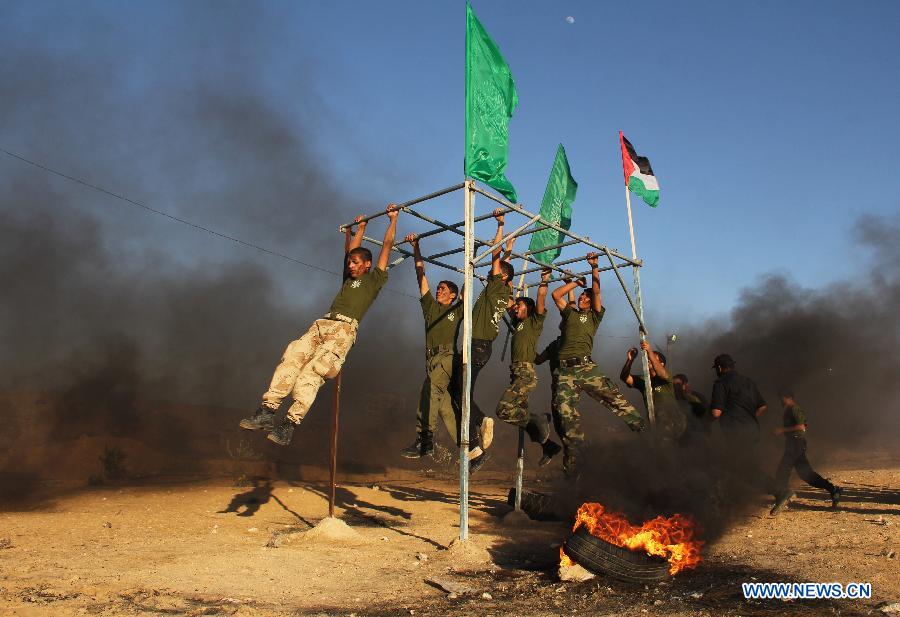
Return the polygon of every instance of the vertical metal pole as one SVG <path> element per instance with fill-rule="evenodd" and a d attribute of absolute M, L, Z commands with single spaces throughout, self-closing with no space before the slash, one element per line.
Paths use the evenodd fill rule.
<path fill-rule="evenodd" d="M 514 507 L 517 511 L 521 510 L 522 489 L 523 485 L 524 465 L 525 435 L 525 430 L 520 428 L 518 436 L 517 456 L 515 486 L 515 498 Z"/>
<path fill-rule="evenodd" d="M 334 381 L 334 390 L 331 440 L 330 463 L 330 482 L 329 505 L 329 517 L 334 517 L 336 486 L 336 463 L 338 439 L 340 394 L 341 390 L 342 372 L 339 372 Z"/>
<path fill-rule="evenodd" d="M 642 350 L 641 353 L 643 369 L 643 375 L 645 386 L 645 397 L 650 425 L 655 430 L 655 412 L 653 400 L 653 390 L 649 370 L 649 360 L 646 352 Z M 640 282 L 639 268 L 633 265 L 633 274 L 635 301 L 641 322 L 645 323 L 644 318 Z M 631 244 L 632 255 L 632 259 L 637 259 L 636 250 L 636 246 L 633 223 L 629 186 L 625 185 L 625 191 L 628 220 Z M 643 341 L 647 340 L 647 333 L 643 330 L 639 329 L 640 340 Z"/>
<path fill-rule="evenodd" d="M 474 193 L 472 189 L 472 180 L 466 179 L 464 190 L 464 217 L 465 221 L 464 250 L 463 312 L 462 381 L 462 399 L 460 425 L 460 448 L 459 452 L 460 468 L 460 540 L 465 541 L 468 537 L 469 459 L 469 428 L 471 397 L 472 316 L 474 259 Z"/>

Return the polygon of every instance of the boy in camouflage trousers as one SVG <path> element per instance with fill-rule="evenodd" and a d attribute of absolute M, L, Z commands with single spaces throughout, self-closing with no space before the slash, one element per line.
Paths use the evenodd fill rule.
<path fill-rule="evenodd" d="M 550 426 L 544 414 L 529 414 L 528 401 L 530 393 L 537 385 L 537 377 L 535 369 L 536 346 L 542 331 L 546 314 L 545 305 L 550 269 L 543 271 L 536 302 L 529 297 L 518 297 L 510 311 L 513 318 L 514 332 L 512 342 L 510 374 L 510 385 L 499 402 L 496 411 L 497 417 L 507 423 L 523 428 L 533 442 L 541 445 L 543 455 L 538 465 L 546 465 L 561 449 L 559 445 L 549 439 Z"/>
<path fill-rule="evenodd" d="M 458 287 L 455 283 L 445 280 L 439 282 L 434 296 L 430 291 L 417 236 L 409 233 L 404 239 L 411 244 L 414 252 L 415 267 L 426 331 L 426 377 L 422 386 L 416 420 L 417 437 L 414 443 L 400 452 L 404 458 L 419 458 L 434 453 L 434 434 L 439 416 L 455 444 L 459 442 L 458 428 L 449 390 L 453 370 L 457 335 L 462 319 L 462 306 L 458 301 Z"/>
<path fill-rule="evenodd" d="M 347 276 L 328 313 L 316 320 L 303 336 L 289 344 L 280 363 L 276 368 L 269 389 L 264 393 L 262 403 L 252 417 L 241 420 L 240 427 L 251 430 L 269 430 L 268 439 L 281 446 L 289 445 L 295 427 L 305 417 L 325 379 L 334 377 L 339 373 L 348 353 L 355 342 L 359 322 L 376 298 L 388 278 L 387 266 L 395 235 L 399 207 L 391 203 L 385 211 L 390 219 L 376 267 L 372 269 L 372 255 L 369 250 L 360 246 L 366 225 L 365 221 L 359 221 L 356 233 L 350 243 L 346 263 Z M 286 417 L 277 427 L 274 423 L 274 416 L 283 401 L 290 394 L 293 400 Z"/>
<path fill-rule="evenodd" d="M 576 474 L 577 450 L 584 438 L 579 429 L 579 416 L 577 407 L 582 390 L 624 420 L 631 430 L 640 431 L 644 429 L 644 422 L 637 410 L 625 399 L 610 378 L 604 375 L 590 357 L 592 350 L 594 337 L 605 312 L 601 299 L 597 253 L 588 253 L 587 260 L 592 269 L 592 282 L 590 290 L 586 289 L 579 295 L 576 309 L 570 308 L 562 298 L 577 285 L 585 286 L 583 280 L 569 282 L 555 290 L 552 296 L 562 315 L 562 338 L 558 352 L 559 362 L 557 391 L 553 401 L 559 410 L 560 420 L 564 430 L 564 472 L 570 476 Z"/>

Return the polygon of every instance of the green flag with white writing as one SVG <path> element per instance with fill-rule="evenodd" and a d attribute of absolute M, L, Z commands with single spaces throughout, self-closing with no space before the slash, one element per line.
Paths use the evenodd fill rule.
<path fill-rule="evenodd" d="M 508 161 L 508 123 L 518 102 L 515 85 L 509 68 L 497 47 L 467 4 L 466 57 L 466 108 L 465 175 L 483 182 L 495 189 L 513 203 L 517 202 L 516 191 L 504 174 Z"/>
<path fill-rule="evenodd" d="M 572 210 L 571 204 L 575 201 L 578 186 L 572 176 L 563 145 L 560 144 L 552 167 L 541 205 L 540 212 L 541 218 L 566 230 L 570 230 Z M 563 242 L 565 237 L 562 233 L 554 229 L 542 229 L 531 235 L 529 250 L 535 259 L 543 263 L 550 264 L 560 255 L 561 247 L 541 251 L 542 248 L 555 246 Z M 539 220 L 534 227 L 543 227 Z"/>

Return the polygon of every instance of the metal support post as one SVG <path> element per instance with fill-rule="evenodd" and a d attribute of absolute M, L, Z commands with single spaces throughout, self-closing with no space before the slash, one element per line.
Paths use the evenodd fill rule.
<path fill-rule="evenodd" d="M 653 388 L 649 371 L 649 359 L 646 351 L 641 350 L 643 369 L 643 375 L 645 387 L 645 397 L 650 425 L 654 430 L 656 425 L 655 411 L 653 399 Z M 648 333 L 644 324 L 639 269 L 634 266 L 633 271 L 633 281 L 635 294 L 636 306 L 632 305 L 638 318 L 640 325 L 639 335 L 642 342 L 647 340 Z M 631 244 L 632 256 L 636 258 L 636 245 L 633 224 L 629 186 L 625 186 L 625 192 Z"/>
<path fill-rule="evenodd" d="M 520 427 L 518 436 L 517 457 L 515 483 L 515 494 L 514 509 L 520 512 L 521 508 L 522 489 L 523 485 L 524 465 L 525 437 L 525 430 Z"/>
<path fill-rule="evenodd" d="M 467 179 L 464 183 L 464 217 L 465 221 L 463 301 L 462 390 L 461 394 L 460 443 L 459 457 L 460 463 L 460 540 L 465 541 L 468 537 L 469 462 L 469 427 L 471 400 L 472 355 L 472 304 L 474 293 L 473 279 L 474 267 L 473 261 L 474 253 L 474 204 L 473 181 Z"/>

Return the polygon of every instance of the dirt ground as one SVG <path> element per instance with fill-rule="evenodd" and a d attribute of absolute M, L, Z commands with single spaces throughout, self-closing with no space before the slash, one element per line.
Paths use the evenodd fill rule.
<path fill-rule="evenodd" d="M 471 538 L 465 545 L 452 544 L 458 533 L 457 487 L 454 478 L 400 470 L 370 476 L 350 476 L 337 488 L 337 515 L 351 527 L 343 534 L 306 533 L 327 514 L 327 483 L 319 477 L 309 481 L 259 481 L 238 489 L 226 478 L 168 477 L 136 485 L 46 489 L 39 497 L 0 512 L 0 614 L 17 616 L 100 615 L 549 615 L 572 614 L 643 615 L 868 614 L 900 597 L 900 489 L 900 461 L 869 469 L 857 464 L 825 470 L 847 488 L 842 509 L 832 512 L 821 493 L 801 488 L 793 506 L 777 518 L 768 517 L 766 502 L 705 551 L 702 566 L 651 588 L 599 578 L 581 583 L 560 583 L 556 569 L 559 543 L 568 535 L 566 523 L 504 520 L 510 476 L 495 474 L 477 476 L 472 489 Z M 753 581 L 871 582 L 874 596 L 871 601 L 744 601 L 739 583 Z"/>

